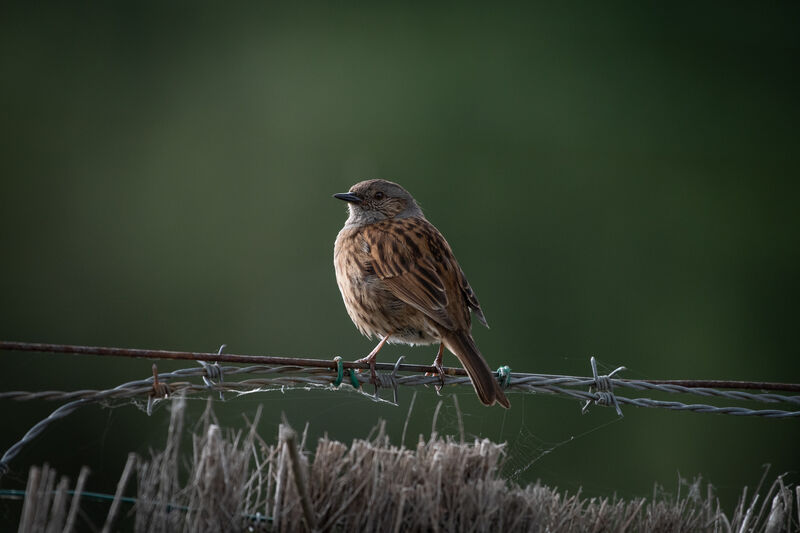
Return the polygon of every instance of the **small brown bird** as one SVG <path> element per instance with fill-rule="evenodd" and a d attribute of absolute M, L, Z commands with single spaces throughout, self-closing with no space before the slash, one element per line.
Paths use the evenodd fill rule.
<path fill-rule="evenodd" d="M 466 370 L 481 401 L 488 406 L 497 402 L 508 409 L 510 404 L 471 336 L 471 310 L 482 324 L 488 325 L 477 299 L 445 238 L 425 217 L 412 196 L 398 184 L 386 180 L 374 179 L 357 183 L 346 193 L 335 193 L 334 197 L 348 202 L 349 216 L 335 242 L 334 259 L 336 277 L 348 314 L 361 333 L 368 337 L 376 336 L 381 340 L 368 356 L 358 361 L 373 364 L 377 354 L 386 342 L 414 345 L 441 343 L 433 365 L 442 373 L 442 355 L 444 346 L 457 357 Z"/>

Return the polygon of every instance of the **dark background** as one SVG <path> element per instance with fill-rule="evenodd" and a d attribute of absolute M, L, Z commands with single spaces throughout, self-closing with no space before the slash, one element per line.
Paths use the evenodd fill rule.
<path fill-rule="evenodd" d="M 226 342 L 230 353 L 356 359 L 372 349 L 346 316 L 331 267 L 333 240 L 347 215 L 332 195 L 370 176 L 394 179 L 409 189 L 450 242 L 482 303 L 492 329 L 475 328 L 475 338 L 493 368 L 507 363 L 514 371 L 586 375 L 593 354 L 606 372 L 625 364 L 629 378 L 704 378 L 800 382 L 797 334 L 798 268 L 798 18 L 796 5 L 566 5 L 532 8 L 467 5 L 387 7 L 172 6 L 116 3 L 112 6 L 5 6 L 0 21 L 0 177 L 0 339 L 210 352 Z M 701 476 L 714 484 L 729 510 L 742 487 L 757 483 L 765 463 L 797 480 L 799 422 L 627 408 L 623 420 L 600 406 L 581 417 L 579 402 L 546 396 L 511 394 L 512 410 L 482 408 L 469 389 L 446 390 L 437 430 L 448 435 L 459 432 L 452 395 L 457 393 L 467 434 L 509 442 L 508 476 L 521 483 L 536 481 L 593 496 L 647 496 L 656 482 L 676 493 L 679 479 Z M 88 407 L 53 426 L 15 460 L 3 488 L 19 487 L 30 465 L 46 461 L 74 479 L 82 463 L 93 468 L 88 489 L 112 492 L 127 452 L 162 446 L 169 409 L 149 417 L 130 403 Z M 302 390 L 251 395 L 216 405 L 223 426 L 237 428 L 263 404 L 262 436 L 272 442 L 282 412 L 294 425 L 346 441 L 366 436 L 380 417 L 397 444 L 413 393 L 403 388 L 398 408 L 371 402 L 352 393 Z M 150 375 L 150 361 L 1 352 L 0 390 L 105 388 Z M 4 403 L 0 448 L 6 449 L 58 403 Z M 405 444 L 430 433 L 436 397 L 431 389 L 419 389 Z M 429 363 L 436 349 L 390 346 L 382 359 Z M 196 419 L 205 401 L 189 403 Z M 158 363 L 162 371 L 187 365 Z"/>

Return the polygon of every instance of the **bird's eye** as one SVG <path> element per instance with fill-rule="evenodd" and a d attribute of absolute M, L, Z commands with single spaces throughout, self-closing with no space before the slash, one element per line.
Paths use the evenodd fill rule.
<path fill-rule="evenodd" d="M 380 191 L 379 191 L 374 194 L 374 199 L 377 200 L 382 200 L 384 197 L 384 193 Z"/>

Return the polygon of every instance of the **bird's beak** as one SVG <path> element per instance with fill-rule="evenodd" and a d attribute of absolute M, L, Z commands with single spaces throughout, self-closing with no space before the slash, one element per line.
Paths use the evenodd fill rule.
<path fill-rule="evenodd" d="M 352 193 L 348 192 L 349 193 L 338 193 L 333 195 L 333 197 L 350 203 L 359 204 L 362 202 L 362 199 L 356 195 Z"/>

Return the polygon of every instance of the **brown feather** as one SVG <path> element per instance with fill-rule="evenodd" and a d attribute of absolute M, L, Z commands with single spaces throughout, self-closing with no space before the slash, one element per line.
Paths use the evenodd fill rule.
<path fill-rule="evenodd" d="M 498 382 L 485 360 L 480 353 L 474 341 L 469 333 L 464 331 L 456 331 L 445 335 L 442 340 L 446 348 L 457 357 L 466 371 L 481 402 L 488 406 L 492 405 L 496 402 L 506 408 L 510 408 L 510 404 Z"/>
<path fill-rule="evenodd" d="M 457 309 L 460 303 L 463 307 L 460 297 L 453 298 L 453 306 L 448 295 L 461 296 L 446 285 L 448 267 L 454 264 L 460 270 L 443 236 L 425 219 L 413 218 L 407 219 L 403 230 L 421 233 L 424 237 L 411 241 L 406 238 L 391 221 L 380 222 L 364 228 L 371 235 L 370 240 L 383 245 L 371 247 L 372 264 L 378 276 L 397 297 L 421 311 L 445 328 L 469 327 L 468 315 L 464 316 L 463 309 Z M 436 249 L 441 261 L 435 261 L 432 248 Z"/>

